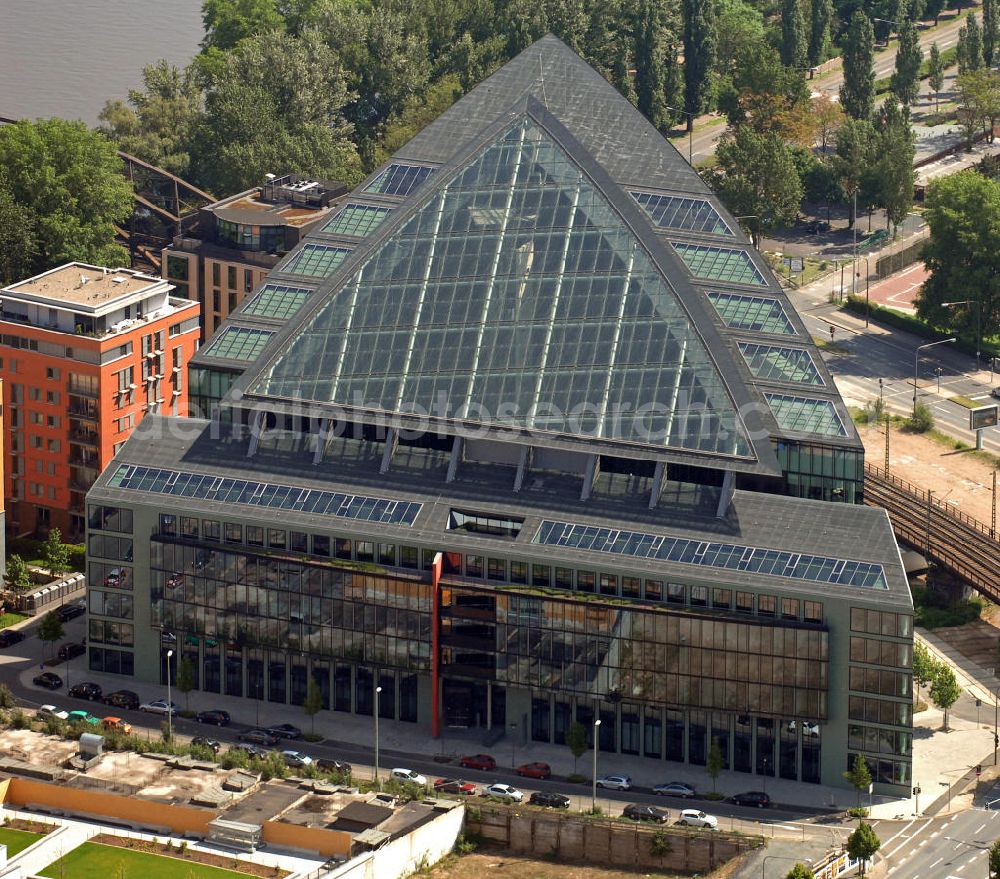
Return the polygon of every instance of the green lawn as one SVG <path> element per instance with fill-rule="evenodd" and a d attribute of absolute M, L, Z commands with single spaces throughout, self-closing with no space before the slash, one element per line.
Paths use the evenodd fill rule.
<path fill-rule="evenodd" d="M 47 867 L 38 875 L 55 879 L 93 879 L 98 876 L 110 879 L 236 879 L 248 879 L 245 874 L 188 861 L 183 864 L 180 860 L 117 847 L 88 842 L 83 844 Z"/>
<path fill-rule="evenodd" d="M 0 629 L 13 625 L 27 619 L 27 616 L 16 613 L 10 612 L 8 613 L 0 614 Z"/>
<path fill-rule="evenodd" d="M 43 834 L 0 827 L 0 844 L 7 845 L 7 850 L 8 858 L 11 858 L 37 841 L 42 838 Z"/>

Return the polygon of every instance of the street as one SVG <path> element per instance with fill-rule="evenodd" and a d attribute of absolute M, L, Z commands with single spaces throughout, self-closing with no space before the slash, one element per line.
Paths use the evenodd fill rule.
<path fill-rule="evenodd" d="M 1000 831 L 1000 824 L 995 823 L 1000 813 L 974 808 L 948 817 L 909 822 L 888 841 L 884 842 L 880 853 L 888 862 L 887 875 L 903 879 L 948 879 L 952 877 L 967 879 L 985 875 L 987 851 Z"/>

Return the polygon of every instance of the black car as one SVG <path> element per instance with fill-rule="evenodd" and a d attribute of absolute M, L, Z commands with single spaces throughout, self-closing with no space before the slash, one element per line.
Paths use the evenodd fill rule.
<path fill-rule="evenodd" d="M 103 697 L 104 704 L 123 709 L 133 710 L 137 710 L 140 704 L 140 700 L 137 694 L 131 691 L 125 690 L 117 690 Z"/>
<path fill-rule="evenodd" d="M 86 646 L 80 643 L 68 642 L 63 644 L 59 647 L 57 655 L 60 660 L 67 661 L 86 653 Z"/>
<path fill-rule="evenodd" d="M 72 697 L 90 700 L 91 701 L 100 701 L 103 693 L 102 687 L 96 683 L 90 682 L 82 682 L 72 686 L 68 691 L 68 695 Z"/>
<path fill-rule="evenodd" d="M 771 801 L 769 795 L 764 792 L 758 791 L 749 791 L 732 796 L 731 801 L 737 805 L 763 808 L 769 806 Z"/>
<path fill-rule="evenodd" d="M 33 678 L 33 683 L 38 686 L 51 690 L 59 689 L 63 684 L 62 678 L 56 674 L 51 672 L 45 672 L 38 675 Z"/>
<path fill-rule="evenodd" d="M 324 772 L 332 772 L 339 773 L 346 776 L 350 775 L 352 771 L 352 766 L 349 762 L 328 758 L 319 758 L 314 761 L 314 765 L 320 770 Z"/>
<path fill-rule="evenodd" d="M 4 629 L 0 631 L 0 648 L 4 648 L 9 647 L 24 640 L 24 634 L 20 630 Z"/>
<path fill-rule="evenodd" d="M 668 810 L 652 805 L 634 803 L 625 807 L 623 811 L 623 817 L 639 821 L 651 821 L 659 823 L 666 823 L 669 819 L 669 814 Z"/>
<path fill-rule="evenodd" d="M 77 602 L 72 604 L 66 604 L 59 607 L 56 612 L 58 620 L 64 623 L 83 615 L 86 613 L 86 606 Z"/>
<path fill-rule="evenodd" d="M 528 801 L 530 805 L 542 806 L 552 808 L 568 809 L 570 805 L 570 798 L 561 794 L 550 792 L 533 792 Z"/>
<path fill-rule="evenodd" d="M 196 716 L 196 720 L 201 723 L 216 725 L 221 727 L 229 725 L 230 721 L 230 717 L 229 713 L 223 710 L 214 709 L 199 712 Z"/>
<path fill-rule="evenodd" d="M 242 751 L 251 757 L 256 757 L 262 759 L 266 758 L 270 752 L 266 749 L 250 743 L 241 742 L 236 744 L 232 745 L 232 750 Z"/>
<path fill-rule="evenodd" d="M 272 746 L 278 743 L 279 739 L 268 730 L 258 729 L 251 729 L 238 735 L 240 741 L 259 746 Z"/>
<path fill-rule="evenodd" d="M 267 728 L 267 732 L 278 738 L 295 740 L 301 738 L 303 734 L 302 730 L 288 723 L 273 725 Z"/>
<path fill-rule="evenodd" d="M 210 749 L 214 754 L 218 754 L 222 744 L 217 740 L 201 736 L 194 736 L 191 741 L 191 746 L 200 746 Z"/>

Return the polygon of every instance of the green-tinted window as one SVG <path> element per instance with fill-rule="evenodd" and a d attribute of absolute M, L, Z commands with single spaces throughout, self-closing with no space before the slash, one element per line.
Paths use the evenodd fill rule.
<path fill-rule="evenodd" d="M 187 281 L 189 278 L 189 262 L 187 258 L 173 255 L 168 255 L 167 260 L 167 274 L 169 279 L 174 280 Z"/>
<path fill-rule="evenodd" d="M 279 270 L 283 272 L 318 277 L 325 277 L 331 275 L 343 261 L 350 251 L 346 248 L 307 243 Z"/>
<path fill-rule="evenodd" d="M 646 212 L 657 226 L 664 228 L 673 228 L 682 230 L 732 236 L 732 232 L 712 205 L 705 199 L 661 195 L 630 190 L 630 194 Z"/>
<path fill-rule="evenodd" d="M 212 340 L 205 351 L 205 355 L 242 361 L 254 360 L 265 345 L 274 332 L 243 327 L 228 327 L 219 336 Z"/>
<path fill-rule="evenodd" d="M 405 197 L 431 174 L 434 169 L 424 166 L 409 166 L 394 163 L 390 165 L 365 187 L 364 191 L 378 193 L 391 196 Z"/>
<path fill-rule="evenodd" d="M 808 350 L 778 346 L 739 342 L 739 348 L 753 375 L 760 379 L 787 382 L 797 382 L 818 385 L 825 384 Z"/>
<path fill-rule="evenodd" d="M 779 425 L 782 429 L 836 436 L 846 436 L 847 432 L 832 402 L 825 400 L 788 395 L 766 393 L 765 397 Z"/>
<path fill-rule="evenodd" d="M 380 225 L 390 211 L 386 208 L 349 203 L 323 227 L 323 231 L 348 236 L 364 237 Z"/>
<path fill-rule="evenodd" d="M 313 291 L 308 288 L 290 286 L 277 283 L 266 283 L 260 290 L 244 307 L 243 312 L 257 316 L 288 319 L 294 315 L 310 296 Z"/>
<path fill-rule="evenodd" d="M 707 295 L 725 324 L 732 328 L 750 330 L 771 334 L 794 335 L 795 331 L 780 300 L 754 296 L 710 291 Z"/>
<path fill-rule="evenodd" d="M 703 279 L 759 286 L 766 286 L 765 280 L 752 261 L 747 252 L 731 248 L 686 244 L 671 242 L 673 246 L 694 276 Z"/>

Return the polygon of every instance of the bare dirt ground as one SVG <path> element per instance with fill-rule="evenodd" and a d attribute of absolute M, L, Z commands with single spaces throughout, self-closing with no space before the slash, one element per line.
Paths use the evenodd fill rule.
<path fill-rule="evenodd" d="M 989 526 L 991 520 L 992 468 L 980 457 L 956 450 L 922 435 L 909 433 L 893 428 L 890 434 L 890 472 L 922 489 L 933 491 L 936 498 Z M 881 468 L 884 464 L 885 426 L 870 426 L 858 425 L 858 429 L 866 450 L 866 460 Z"/>

